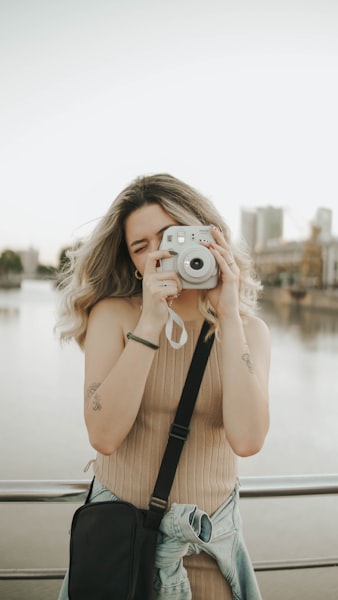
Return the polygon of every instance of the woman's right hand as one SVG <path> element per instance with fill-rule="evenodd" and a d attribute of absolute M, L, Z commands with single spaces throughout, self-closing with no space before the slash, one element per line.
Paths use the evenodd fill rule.
<path fill-rule="evenodd" d="M 167 250 L 158 250 L 148 254 L 143 275 L 143 295 L 141 321 L 149 323 L 159 334 L 166 322 L 168 317 L 168 306 L 171 300 L 181 293 L 182 289 L 182 284 L 178 274 L 174 271 L 158 271 L 158 265 L 160 260 L 173 257 Z"/>

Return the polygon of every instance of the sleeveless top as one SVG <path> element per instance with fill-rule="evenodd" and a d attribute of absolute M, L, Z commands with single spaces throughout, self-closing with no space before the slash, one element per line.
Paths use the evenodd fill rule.
<path fill-rule="evenodd" d="M 127 437 L 116 451 L 110 457 L 98 453 L 94 465 L 94 473 L 98 480 L 121 500 L 130 502 L 140 508 L 147 508 L 153 490 L 168 437 L 168 433 L 174 417 L 203 321 L 198 320 L 185 323 L 189 339 L 183 347 L 177 351 L 171 347 L 163 331 L 160 337 L 160 348 L 156 352 L 147 380 L 141 405 L 135 422 Z M 215 339 L 208 361 L 199 392 L 190 425 L 190 432 L 182 452 L 169 499 L 169 503 L 197 504 L 199 508 L 211 515 L 233 491 L 237 480 L 237 460 L 227 440 L 223 425 L 222 408 L 222 386 L 220 370 L 221 350 L 220 343 Z M 129 377 L 133 377 L 132 364 Z"/>

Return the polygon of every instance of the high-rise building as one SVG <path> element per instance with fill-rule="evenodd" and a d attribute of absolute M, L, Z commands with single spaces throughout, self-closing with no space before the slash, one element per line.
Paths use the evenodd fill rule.
<path fill-rule="evenodd" d="M 250 251 L 253 251 L 256 245 L 256 238 L 257 216 L 256 209 L 249 209 L 241 208 L 241 236 L 245 241 Z"/>
<path fill-rule="evenodd" d="M 267 206 L 265 207 L 258 207 L 257 210 L 256 235 L 256 243 L 255 248 L 260 249 L 279 241 L 283 235 L 283 209 L 271 206 Z"/>
<path fill-rule="evenodd" d="M 313 226 L 314 225 L 320 228 L 319 239 L 321 241 L 327 241 L 331 239 L 332 235 L 332 209 L 321 207 L 317 209 L 313 222 Z"/>
<path fill-rule="evenodd" d="M 35 275 L 38 264 L 39 254 L 37 250 L 32 247 L 28 248 L 30 249 L 24 250 L 19 250 L 18 252 L 21 258 L 22 263 L 25 275 Z"/>
<path fill-rule="evenodd" d="M 277 242 L 283 237 L 283 209 L 270 206 L 258 207 L 255 209 L 241 209 L 241 234 L 248 245 L 250 250 L 258 250 Z"/>

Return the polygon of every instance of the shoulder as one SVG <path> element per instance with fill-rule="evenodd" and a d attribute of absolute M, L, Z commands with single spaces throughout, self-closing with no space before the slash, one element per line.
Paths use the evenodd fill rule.
<path fill-rule="evenodd" d="M 135 326 L 140 314 L 141 305 L 139 297 L 123 298 L 108 297 L 101 300 L 94 305 L 89 314 L 88 327 L 89 330 L 96 327 L 115 328 L 124 330 Z"/>
<path fill-rule="evenodd" d="M 247 336 L 248 342 L 259 344 L 263 344 L 269 347 L 270 345 L 270 335 L 268 327 L 266 323 L 260 318 L 254 315 L 248 315 L 243 318 L 243 324 L 246 336 Z"/>
<path fill-rule="evenodd" d="M 111 315 L 112 314 L 116 315 L 129 314 L 139 311 L 141 306 L 140 297 L 123 298 L 115 297 L 108 297 L 98 301 L 92 308 L 90 312 L 90 317 L 103 314 Z"/>

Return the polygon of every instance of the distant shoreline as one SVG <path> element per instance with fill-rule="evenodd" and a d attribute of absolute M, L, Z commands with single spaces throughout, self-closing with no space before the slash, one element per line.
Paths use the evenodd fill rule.
<path fill-rule="evenodd" d="M 57 281 L 57 275 L 48 275 L 44 276 L 38 275 L 17 275 L 13 274 L 13 275 L 2 277 L 0 277 L 0 289 L 6 290 L 11 289 L 20 289 L 23 281 Z"/>
<path fill-rule="evenodd" d="M 317 310 L 338 311 L 338 289 L 298 289 L 294 288 L 266 286 L 264 288 L 261 300 L 275 304 L 279 304 Z"/>

